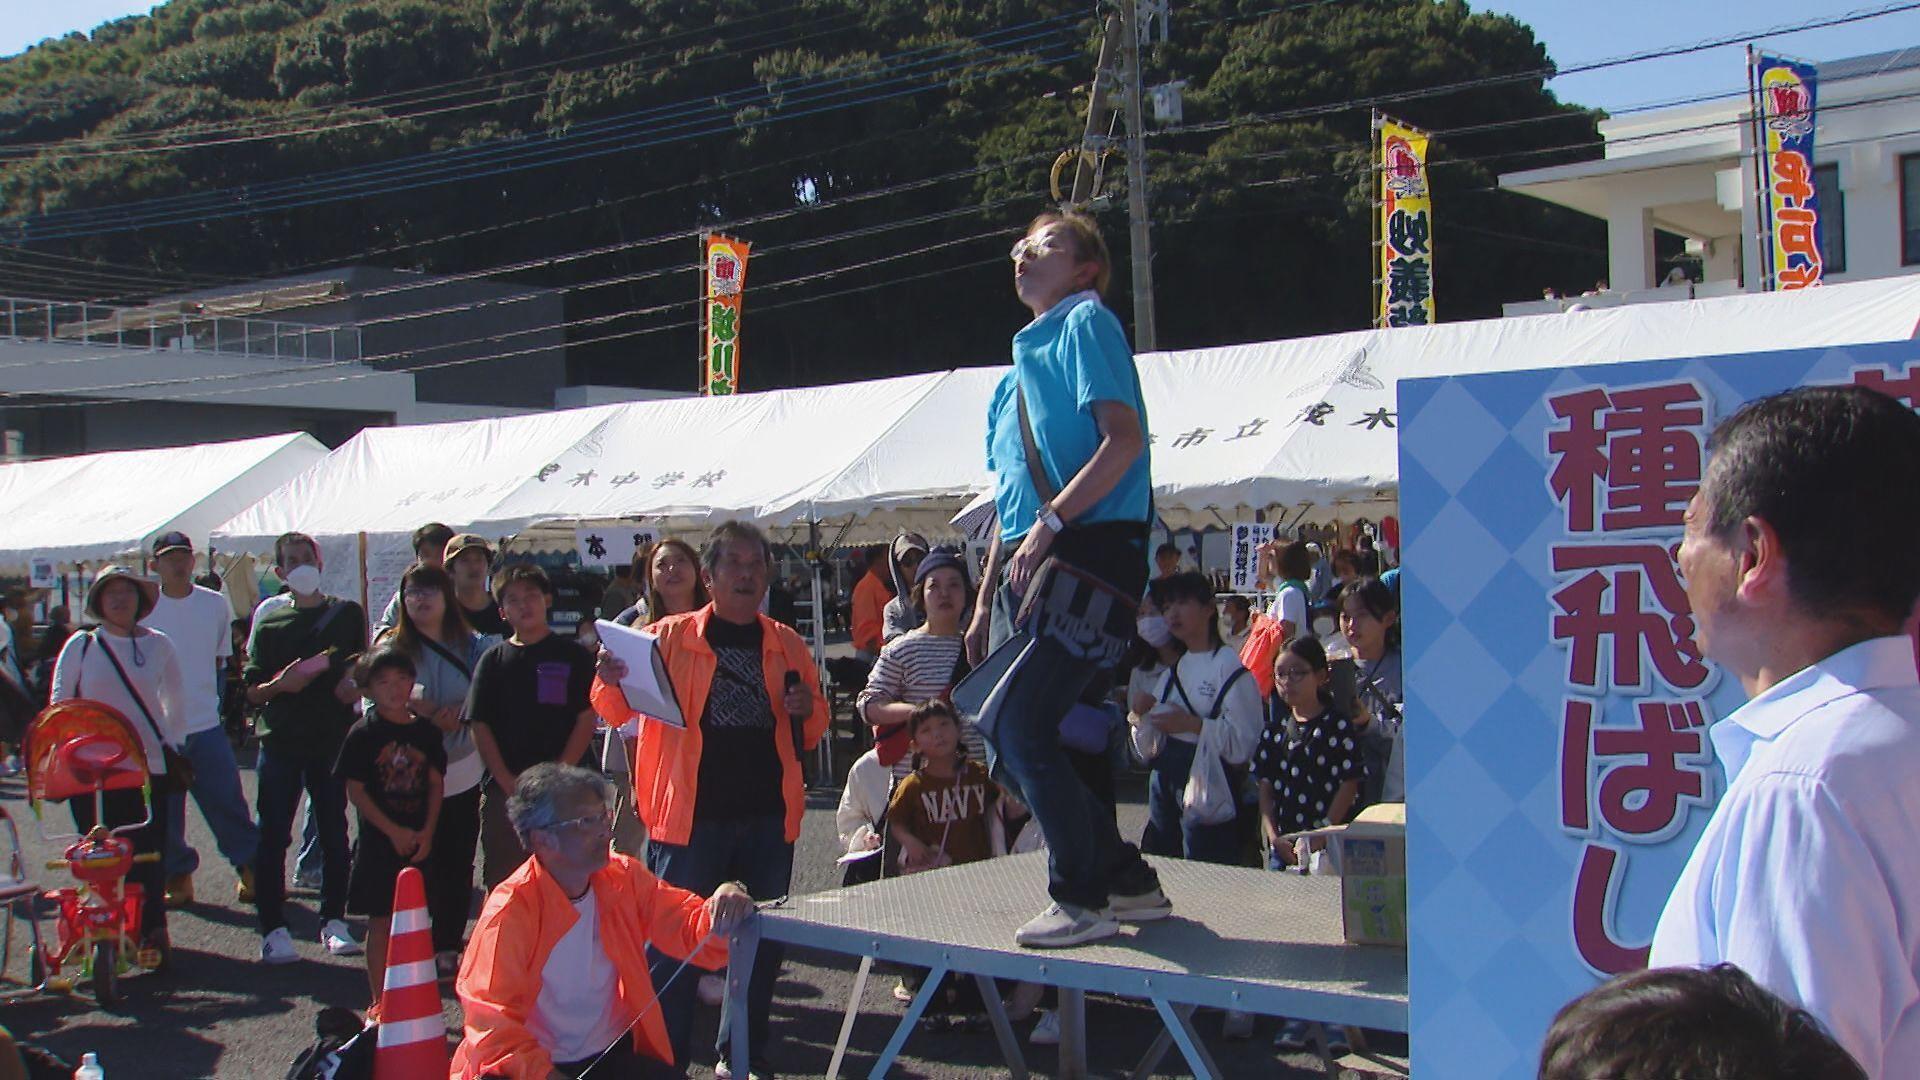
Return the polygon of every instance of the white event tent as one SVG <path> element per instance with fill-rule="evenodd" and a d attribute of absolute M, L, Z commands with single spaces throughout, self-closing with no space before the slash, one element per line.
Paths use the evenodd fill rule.
<path fill-rule="evenodd" d="M 1378 330 L 1189 351 L 1143 354 L 1137 358 L 1153 443 L 1153 475 L 1157 511 L 1172 528 L 1199 527 L 1252 518 L 1254 511 L 1284 509 L 1313 520 L 1388 512 L 1397 499 L 1396 386 L 1405 378 L 1847 345 L 1913 338 L 1920 319 L 1920 277 L 1901 277 L 1794 292 L 1636 305 L 1570 313 Z M 832 481 L 806 496 L 819 519 L 864 513 L 938 534 L 971 493 L 984 490 L 983 452 L 986 404 L 1004 368 L 959 370 Z"/>
<path fill-rule="evenodd" d="M 157 449 L 110 452 L 0 465 L 0 568 L 17 572 L 38 556 L 61 566 L 139 554 L 160 533 L 177 530 L 188 534 L 203 551 L 213 528 L 327 456 L 326 447 L 306 433 L 296 432 L 236 441 Z"/>
<path fill-rule="evenodd" d="M 876 539 L 903 526 L 950 535 L 949 517 L 984 486 L 985 408 L 1005 368 L 971 368 L 877 381 L 711 398 L 671 399 L 463 423 L 366 430 L 309 472 L 214 530 L 220 546 L 264 552 L 275 534 L 296 529 L 317 536 L 328 553 L 330 586 L 348 595 L 383 591 L 407 561 L 406 534 L 421 522 L 437 521 L 499 537 L 542 534 L 556 541 L 562 525 L 633 521 L 684 533 L 736 515 L 795 536 L 810 522 L 830 523 L 840 539 Z M 1154 443 L 1155 504 L 1174 528 L 1217 524 L 1277 509 L 1317 519 L 1389 512 L 1397 493 L 1396 389 L 1402 378 L 1841 345 L 1911 338 L 1920 319 L 1920 276 L 1782 293 L 1663 303 L 1142 355 L 1139 365 Z"/>

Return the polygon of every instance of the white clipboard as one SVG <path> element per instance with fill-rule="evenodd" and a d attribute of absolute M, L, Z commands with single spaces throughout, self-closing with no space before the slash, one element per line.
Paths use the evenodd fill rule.
<path fill-rule="evenodd" d="M 626 665 L 627 673 L 619 684 L 630 707 L 647 718 L 681 729 L 686 728 L 686 720 L 660 654 L 656 636 L 643 630 L 597 619 L 595 625 L 601 645 Z"/>

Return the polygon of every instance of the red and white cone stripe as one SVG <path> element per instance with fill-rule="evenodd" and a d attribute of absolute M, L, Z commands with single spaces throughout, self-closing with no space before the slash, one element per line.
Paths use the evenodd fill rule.
<path fill-rule="evenodd" d="M 374 1068 L 374 1080 L 408 1080 L 449 1074 L 445 1027 L 435 969 L 430 920 L 425 905 L 423 876 L 416 867 L 406 867 L 396 881 L 394 907 L 381 1004 Z"/>

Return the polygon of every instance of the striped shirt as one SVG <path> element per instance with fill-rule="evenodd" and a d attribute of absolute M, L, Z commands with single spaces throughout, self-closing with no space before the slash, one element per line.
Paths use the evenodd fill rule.
<path fill-rule="evenodd" d="M 856 711 L 864 721 L 870 703 L 905 703 L 917 705 L 945 695 L 953 684 L 965 647 L 962 635 L 936 636 L 921 628 L 886 643 L 869 675 L 866 687 L 856 699 Z M 962 740 L 968 759 L 985 764 L 985 743 L 972 722 L 961 720 Z M 892 765 L 893 779 L 897 782 L 911 772 L 911 754 Z"/>

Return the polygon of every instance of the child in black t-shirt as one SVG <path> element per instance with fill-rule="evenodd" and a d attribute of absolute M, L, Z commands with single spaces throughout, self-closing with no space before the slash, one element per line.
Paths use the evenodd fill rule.
<path fill-rule="evenodd" d="M 371 696 L 375 709 L 353 725 L 345 737 L 335 770 L 360 818 L 348 887 L 348 911 L 370 917 L 366 945 L 367 970 L 373 1001 L 378 1005 L 384 975 L 396 878 L 405 866 L 427 861 L 442 798 L 446 758 L 440 730 L 412 712 L 412 694 L 417 673 L 413 659 L 395 647 L 383 646 L 369 654 L 354 675 Z"/>

